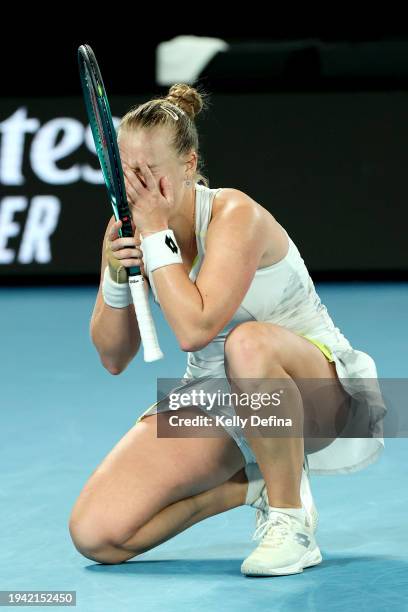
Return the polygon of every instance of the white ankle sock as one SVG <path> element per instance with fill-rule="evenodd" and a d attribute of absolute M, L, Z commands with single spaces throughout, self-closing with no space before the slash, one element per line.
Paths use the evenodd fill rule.
<path fill-rule="evenodd" d="M 303 507 L 299 508 L 287 508 L 275 507 L 269 506 L 269 510 L 272 511 L 277 511 L 285 513 L 296 518 L 302 522 L 304 525 L 306 517 L 305 511 Z"/>

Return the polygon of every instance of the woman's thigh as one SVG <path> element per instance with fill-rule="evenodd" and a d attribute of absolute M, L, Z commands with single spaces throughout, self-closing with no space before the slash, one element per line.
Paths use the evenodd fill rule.
<path fill-rule="evenodd" d="M 88 540 L 90 532 L 94 532 L 97 540 L 103 536 L 107 541 L 126 541 L 142 526 L 164 508 L 173 503 L 211 489 L 227 481 L 244 466 L 244 458 L 236 443 L 229 437 L 183 438 L 157 438 L 158 420 L 167 418 L 165 413 L 144 418 L 129 430 L 91 475 L 80 494 L 72 511 L 70 524 L 79 532 L 86 533 Z M 202 413 L 198 408 L 183 408 L 183 416 L 194 416 Z"/>
<path fill-rule="evenodd" d="M 302 336 L 288 329 L 272 323 L 255 321 L 240 324 L 231 331 L 226 340 L 226 371 L 229 372 L 229 359 L 235 365 L 235 371 L 248 372 L 247 363 L 251 364 L 252 372 L 262 372 L 264 377 L 266 372 L 282 371 L 289 375 L 300 391 L 304 412 L 304 425 L 303 430 L 306 454 L 314 453 L 329 445 L 339 434 L 345 426 L 351 407 L 351 399 L 339 380 L 334 361 L 330 361 L 316 345 Z M 282 381 L 271 378 L 270 383 L 280 385 Z M 269 384 L 268 375 L 265 380 L 265 384 Z"/>

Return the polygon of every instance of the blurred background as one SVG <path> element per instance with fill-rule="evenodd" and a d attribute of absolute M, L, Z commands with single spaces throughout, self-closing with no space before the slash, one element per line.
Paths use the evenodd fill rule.
<path fill-rule="evenodd" d="M 202 154 L 211 187 L 226 186 L 242 189 L 272 212 L 298 245 L 315 280 L 380 279 L 406 279 L 408 271 L 408 243 L 406 236 L 408 185 L 405 172 L 408 166 L 408 36 L 392 33 L 330 34 L 330 28 L 279 31 L 268 37 L 243 34 L 209 28 L 188 34 L 169 28 L 163 32 L 107 37 L 97 28 L 76 36 L 53 32 L 26 43 L 26 50 L 2 66 L 3 93 L 0 104 L 0 277 L 3 282 L 96 282 L 99 273 L 100 243 L 110 212 L 84 109 L 76 62 L 76 48 L 85 41 L 92 46 L 100 64 L 113 114 L 118 120 L 130 107 L 158 95 L 165 95 L 173 82 L 198 84 L 211 95 L 209 109 L 198 118 Z"/>
<path fill-rule="evenodd" d="M 360 27 L 353 16 L 339 34 L 335 27 L 340 12 L 332 5 L 324 27 L 295 26 L 294 15 L 283 25 L 276 13 L 267 17 L 261 6 L 246 6 L 238 27 L 239 6 L 230 7 L 233 26 L 219 27 L 220 7 L 168 6 L 175 18 L 187 17 L 187 27 L 173 26 L 160 7 L 119 6 L 101 10 L 85 27 L 83 13 L 67 6 L 37 7 L 31 16 L 21 4 L 13 21 L 9 16 L 0 39 L 1 68 L 0 139 L 0 427 L 3 443 L 0 447 L 0 589 L 76 589 L 78 608 L 87 612 L 180 609 L 248 611 L 252 609 L 300 610 L 405 610 L 408 599 L 408 532 L 406 520 L 407 439 L 386 439 L 386 451 L 380 461 L 357 473 L 312 479 L 313 492 L 320 515 L 318 539 L 325 563 L 296 578 L 256 581 L 246 580 L 238 572 L 242 561 L 253 548 L 254 517 L 249 507 L 241 507 L 198 524 L 123 566 L 101 566 L 79 555 L 69 538 L 68 523 L 71 508 L 90 474 L 155 399 L 157 378 L 183 376 L 186 359 L 159 307 L 150 302 L 165 359 L 145 364 L 141 351 L 122 375 L 113 377 L 103 368 L 88 333 L 99 280 L 102 240 L 111 210 L 86 118 L 77 65 L 77 47 L 85 42 L 93 48 L 100 66 L 114 117 L 118 120 L 131 106 L 167 92 L 171 83 L 195 83 L 211 95 L 209 109 L 197 118 L 209 187 L 234 187 L 246 192 L 274 215 L 296 243 L 331 317 L 355 348 L 371 354 L 381 377 L 407 379 L 408 314 L 408 28 L 388 27 L 381 13 L 381 28 Z M 251 16 L 258 22 L 251 31 Z"/>

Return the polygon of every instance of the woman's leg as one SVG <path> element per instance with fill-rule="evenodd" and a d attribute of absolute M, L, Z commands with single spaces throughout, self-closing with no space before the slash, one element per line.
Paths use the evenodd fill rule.
<path fill-rule="evenodd" d="M 231 386 L 245 393 L 263 392 L 272 393 L 284 386 L 284 400 L 281 405 L 287 416 L 300 426 L 296 437 L 281 436 L 269 437 L 246 437 L 252 449 L 265 480 L 270 506 L 300 508 L 300 483 L 304 452 L 314 452 L 330 444 L 345 423 L 348 415 L 350 397 L 344 390 L 337 376 L 334 362 L 330 362 L 313 343 L 283 327 L 268 322 L 246 322 L 235 327 L 225 339 L 225 367 Z M 308 401 L 303 405 L 303 400 L 311 391 L 316 379 L 317 402 Z M 308 437 L 308 430 L 311 436 L 315 425 L 325 434 L 322 438 Z M 307 379 L 304 384 L 305 393 L 299 392 L 300 379 Z M 305 431 L 305 442 L 302 436 Z"/>
<path fill-rule="evenodd" d="M 186 438 L 157 438 L 157 419 L 167 419 L 165 414 L 146 416 L 124 436 L 90 477 L 73 508 L 69 525 L 71 536 L 76 547 L 86 557 L 104 563 L 121 563 L 154 547 L 201 520 L 245 503 L 247 484 L 244 469 L 244 457 L 236 444 L 230 437 Z M 183 408 L 183 416 L 202 414 L 198 408 Z"/>

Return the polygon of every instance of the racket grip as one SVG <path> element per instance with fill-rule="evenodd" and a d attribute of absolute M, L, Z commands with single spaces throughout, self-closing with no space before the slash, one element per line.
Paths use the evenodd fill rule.
<path fill-rule="evenodd" d="M 144 361 L 149 362 L 155 361 L 160 359 L 164 356 L 159 346 L 154 320 L 151 313 L 148 294 L 148 287 L 146 291 L 146 285 L 143 274 L 132 276 L 129 277 L 129 285 L 134 305 L 144 352 Z"/>

